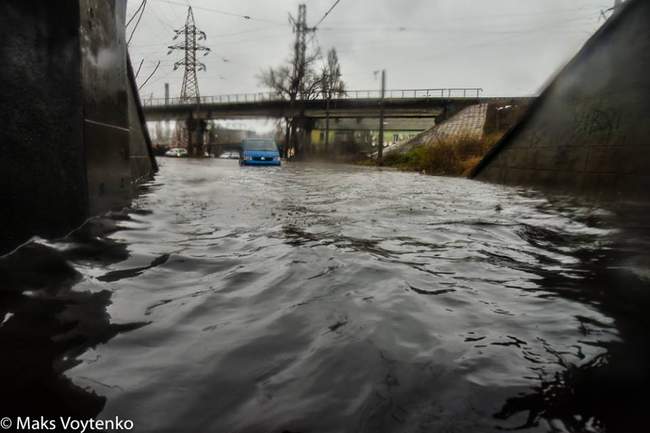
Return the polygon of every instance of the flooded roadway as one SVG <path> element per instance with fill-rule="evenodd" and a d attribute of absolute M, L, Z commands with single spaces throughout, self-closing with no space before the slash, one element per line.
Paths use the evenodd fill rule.
<path fill-rule="evenodd" d="M 552 201 L 538 193 L 462 180 L 346 166 L 288 165 L 280 169 L 238 168 L 236 161 L 162 159 L 160 176 L 145 188 L 131 209 L 93 220 L 66 238 L 53 241 L 37 240 L 0 260 L 3 415 L 61 415 L 131 419 L 139 432 L 481 432 L 517 428 L 529 432 L 633 432 L 646 425 L 648 401 L 648 293 L 650 282 L 646 218 L 622 222 L 612 212 L 557 199 Z"/>

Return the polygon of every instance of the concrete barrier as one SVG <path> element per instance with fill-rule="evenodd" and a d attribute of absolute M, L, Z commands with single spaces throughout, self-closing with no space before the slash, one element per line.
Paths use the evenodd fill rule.
<path fill-rule="evenodd" d="M 563 69 L 534 103 L 521 122 L 511 129 L 474 170 L 472 177 L 481 180 L 517 185 L 530 185 L 552 190 L 611 200 L 650 201 L 650 69 L 650 0 L 629 0 L 625 7 L 609 20 L 586 44 L 571 62 Z"/>
<path fill-rule="evenodd" d="M 126 0 L 3 0 L 0 4 L 0 81 L 2 85 L 0 92 L 0 207 L 0 254 L 35 235 L 58 236 L 73 228 L 90 216 L 128 203 L 134 191 L 136 181 L 152 174 L 156 170 L 155 162 L 149 155 L 150 142 L 142 125 L 144 120 L 128 69 L 125 36 Z"/>

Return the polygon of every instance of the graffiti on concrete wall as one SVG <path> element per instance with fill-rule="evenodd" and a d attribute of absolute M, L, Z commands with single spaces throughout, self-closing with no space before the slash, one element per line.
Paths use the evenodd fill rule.
<path fill-rule="evenodd" d="M 612 145 L 616 139 L 621 137 L 622 133 L 622 129 L 621 125 L 622 117 L 621 113 L 614 107 L 610 103 L 608 106 L 602 98 L 596 101 L 585 101 L 581 104 L 577 105 L 574 114 L 574 125 L 575 135 L 583 138 L 587 140 L 597 140 L 599 145 Z"/>

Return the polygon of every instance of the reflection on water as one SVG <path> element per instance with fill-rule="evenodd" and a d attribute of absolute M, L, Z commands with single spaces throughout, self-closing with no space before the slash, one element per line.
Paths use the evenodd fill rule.
<path fill-rule="evenodd" d="M 96 219 L 63 240 L 34 242 L 0 260 L 2 378 L 10 411 L 19 414 L 66 414 L 131 419 L 142 432 L 379 432 L 490 431 L 494 430 L 628 432 L 645 425 L 647 408 L 650 263 L 645 212 L 607 211 L 530 192 L 467 181 L 351 167 L 291 165 L 278 169 L 241 169 L 231 161 L 165 160 L 160 175 L 127 211 Z"/>
<path fill-rule="evenodd" d="M 72 262 L 81 268 L 82 262 L 105 266 L 128 258 L 126 247 L 106 238 L 114 216 L 107 216 L 100 220 L 90 221 L 56 245 L 35 241 L 27 244 L 12 254 L 0 259 L 0 345 L 2 352 L 0 359 L 0 378 L 2 385 L 2 415 L 44 417 L 70 416 L 81 420 L 97 416 L 105 405 L 105 398 L 74 384 L 63 372 L 79 364 L 77 357 L 98 346 L 107 342 L 117 334 L 140 328 L 144 323 L 113 324 L 105 309 L 111 304 L 111 291 L 106 289 L 90 291 L 72 289 L 76 285 L 81 285 L 85 275 L 70 264 Z"/>

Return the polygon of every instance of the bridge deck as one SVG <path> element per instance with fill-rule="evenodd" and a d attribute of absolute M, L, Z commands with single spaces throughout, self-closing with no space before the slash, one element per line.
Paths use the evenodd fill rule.
<path fill-rule="evenodd" d="M 190 116 L 206 119 L 233 118 L 275 118 L 292 117 L 302 114 L 309 118 L 325 118 L 328 112 L 331 118 L 356 118 L 379 117 L 382 99 L 366 92 L 372 97 L 343 97 L 327 101 L 321 98 L 306 101 L 302 100 L 293 103 L 287 100 L 258 98 L 245 100 L 241 98 L 232 98 L 229 102 L 226 97 L 204 97 L 198 102 L 174 100 L 150 100 L 145 105 L 145 110 L 148 120 L 173 120 L 185 119 Z M 516 104 L 529 101 L 529 97 L 499 98 L 489 98 L 477 96 L 430 96 L 434 93 L 413 93 L 403 98 L 398 96 L 398 91 L 391 91 L 383 101 L 385 117 L 402 118 L 431 118 L 456 112 L 465 107 L 480 103 L 489 103 Z"/>

